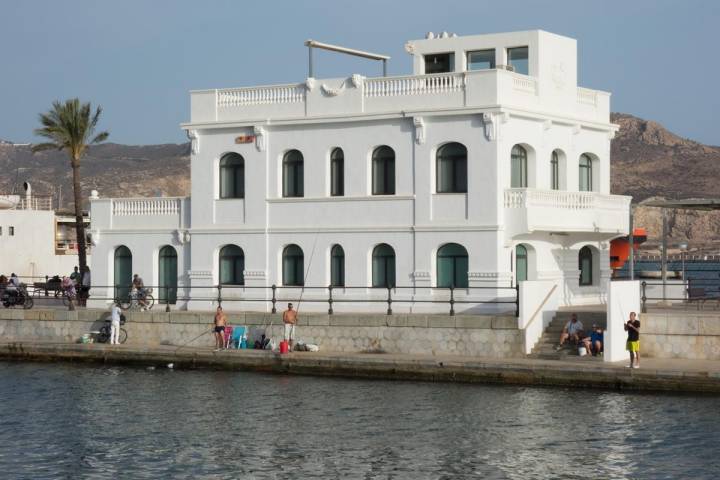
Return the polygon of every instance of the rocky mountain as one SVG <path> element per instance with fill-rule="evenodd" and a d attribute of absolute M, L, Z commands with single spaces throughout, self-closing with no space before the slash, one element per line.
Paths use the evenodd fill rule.
<path fill-rule="evenodd" d="M 642 202 L 652 198 L 678 199 L 704 197 L 720 198 L 720 147 L 704 145 L 674 134 L 655 122 L 620 113 L 612 114 L 612 121 L 620 125 L 620 129 L 612 143 L 612 165 L 611 188 L 613 193 L 631 195 L 641 204 L 636 209 L 635 224 L 647 228 L 650 236 L 645 248 L 651 250 L 659 243 L 662 220 L 660 209 L 641 206 Z M 87 199 L 91 190 L 97 189 L 103 197 L 158 196 L 188 196 L 190 189 L 189 162 L 189 144 L 132 146 L 108 143 L 90 148 L 82 166 L 83 184 L 83 197 Z M 29 145 L 17 145 L 0 141 L 0 193 L 21 189 L 22 182 L 29 179 L 35 193 L 61 197 L 64 209 L 72 205 L 72 188 L 71 175 L 66 154 L 62 152 L 45 152 L 32 155 Z M 692 248 L 720 253 L 720 212 L 679 211 L 667 211 L 671 245 L 680 241 L 688 241 Z"/>

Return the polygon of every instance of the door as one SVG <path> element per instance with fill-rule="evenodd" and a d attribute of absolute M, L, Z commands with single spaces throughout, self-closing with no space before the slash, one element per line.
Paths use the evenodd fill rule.
<path fill-rule="evenodd" d="M 159 256 L 159 300 L 161 304 L 169 303 L 174 305 L 177 300 L 177 254 L 174 248 L 168 245 L 163 247 L 160 251 Z"/>
<path fill-rule="evenodd" d="M 114 276 L 115 298 L 124 299 L 129 295 L 130 287 L 132 280 L 132 255 L 130 250 L 125 246 L 120 246 L 116 248 L 114 256 Z"/>

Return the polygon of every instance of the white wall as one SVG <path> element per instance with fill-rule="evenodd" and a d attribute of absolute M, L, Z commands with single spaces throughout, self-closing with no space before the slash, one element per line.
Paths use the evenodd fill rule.
<path fill-rule="evenodd" d="M 520 282 L 520 314 L 518 318 L 518 328 L 524 331 L 524 353 L 529 354 L 555 315 L 560 304 L 561 292 L 559 282 L 546 280 L 526 281 Z"/>
<path fill-rule="evenodd" d="M 20 276 L 38 276 L 69 275 L 78 264 L 78 255 L 55 255 L 55 212 L 48 210 L 0 210 L 0 226 L 2 230 L 0 237 L 0 273 L 9 276 L 13 272 Z M 10 226 L 14 227 L 14 236 L 9 235 Z"/>
<path fill-rule="evenodd" d="M 604 335 L 605 344 L 604 349 L 604 362 L 615 362 L 625 360 L 629 358 L 627 351 L 625 350 L 627 334 L 624 330 L 624 324 L 629 318 L 630 312 L 635 312 L 639 320 L 640 312 L 640 281 L 609 281 L 607 289 L 608 294 L 607 315 L 607 329 Z"/>

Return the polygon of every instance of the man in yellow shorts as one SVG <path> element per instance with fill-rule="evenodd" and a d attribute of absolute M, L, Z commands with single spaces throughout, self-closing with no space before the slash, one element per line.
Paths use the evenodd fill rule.
<path fill-rule="evenodd" d="M 639 352 L 640 344 L 639 340 L 640 330 L 640 321 L 636 319 L 636 313 L 631 311 L 629 320 L 625 323 L 624 328 L 628 333 L 626 348 L 629 352 L 630 358 L 630 363 L 627 368 L 639 368 Z"/>

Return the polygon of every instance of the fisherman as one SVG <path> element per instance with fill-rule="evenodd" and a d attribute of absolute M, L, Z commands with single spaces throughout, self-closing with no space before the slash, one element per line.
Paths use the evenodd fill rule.
<path fill-rule="evenodd" d="M 295 338 L 295 330 L 297 322 L 297 311 L 293 310 L 293 304 L 288 302 L 288 307 L 286 311 L 283 312 L 284 334 L 284 340 L 288 342 L 289 350 L 292 351 Z"/>
<path fill-rule="evenodd" d="M 636 319 L 636 312 L 631 312 L 629 316 L 629 320 L 625 323 L 624 328 L 628 333 L 626 348 L 629 353 L 630 361 L 628 368 L 639 368 L 639 350 L 640 344 L 639 340 L 640 330 L 640 321 Z"/>
<path fill-rule="evenodd" d="M 111 309 L 110 341 L 110 345 L 115 345 L 119 344 L 119 336 L 121 317 L 121 311 L 118 302 L 114 302 Z"/>
<path fill-rule="evenodd" d="M 224 347 L 224 334 L 227 321 L 227 318 L 221 306 L 218 306 L 214 318 L 214 327 L 213 329 L 215 337 L 216 343 L 216 347 L 215 351 L 218 351 Z"/>

